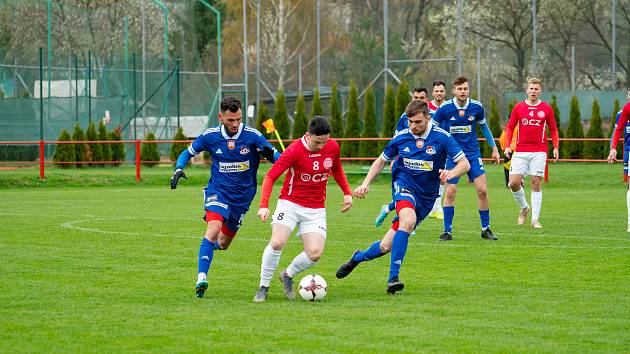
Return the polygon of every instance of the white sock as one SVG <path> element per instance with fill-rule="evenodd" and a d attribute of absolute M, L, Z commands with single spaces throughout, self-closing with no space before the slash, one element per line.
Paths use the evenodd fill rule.
<path fill-rule="evenodd" d="M 317 263 L 310 260 L 304 251 L 294 258 L 290 265 L 288 266 L 286 271 L 288 276 L 292 278 L 297 274 L 310 268 Z"/>
<path fill-rule="evenodd" d="M 518 191 L 514 192 L 514 190 L 512 193 L 517 204 L 519 204 L 522 209 L 527 208 L 529 207 L 526 200 L 524 192 L 524 189 L 521 187 Z"/>
<path fill-rule="evenodd" d="M 542 191 L 540 192 L 533 192 L 532 190 L 531 194 L 532 212 L 532 220 L 539 220 L 540 212 L 542 204 Z"/>
<path fill-rule="evenodd" d="M 630 190 L 628 190 L 627 195 L 627 200 L 628 216 L 628 225 L 630 225 Z"/>
<path fill-rule="evenodd" d="M 432 212 L 443 212 L 443 209 L 441 203 L 442 199 L 441 197 L 437 197 L 435 201 L 432 210 Z"/>
<path fill-rule="evenodd" d="M 204 281 L 205 281 L 207 277 L 206 273 L 201 272 L 199 273 L 198 274 L 198 278 L 197 282 Z"/>
<path fill-rule="evenodd" d="M 273 249 L 269 243 L 264 250 L 261 263 L 261 273 L 260 286 L 264 286 L 269 287 L 272 278 L 279 263 L 282 251 Z"/>

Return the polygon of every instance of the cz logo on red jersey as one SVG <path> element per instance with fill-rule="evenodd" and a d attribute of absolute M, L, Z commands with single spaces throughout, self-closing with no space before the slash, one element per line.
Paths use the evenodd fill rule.
<path fill-rule="evenodd" d="M 537 119 L 530 119 L 524 118 L 521 120 L 521 124 L 525 126 L 529 125 L 532 126 L 541 126 L 542 121 Z"/>
<path fill-rule="evenodd" d="M 311 175 L 306 173 L 302 173 L 300 177 L 302 181 L 307 182 L 311 181 L 316 183 L 327 180 L 329 175 L 328 173 L 323 173 L 315 174 Z"/>

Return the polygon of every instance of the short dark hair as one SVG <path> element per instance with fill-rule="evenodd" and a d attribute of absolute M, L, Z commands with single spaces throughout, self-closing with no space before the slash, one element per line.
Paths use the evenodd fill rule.
<path fill-rule="evenodd" d="M 467 77 L 463 76 L 459 76 L 455 78 L 453 82 L 453 86 L 458 86 L 463 84 L 469 81 Z"/>
<path fill-rule="evenodd" d="M 322 116 L 314 116 L 309 123 L 308 130 L 309 134 L 317 136 L 325 135 L 331 133 L 331 126 L 326 117 Z"/>
<path fill-rule="evenodd" d="M 420 93 L 423 92 L 426 94 L 428 94 L 428 92 L 426 88 L 422 87 L 415 87 L 413 90 L 414 94 L 416 92 Z"/>
<path fill-rule="evenodd" d="M 446 87 L 445 82 L 443 81 L 434 81 L 432 86 L 433 88 L 437 86 L 441 86 L 439 85 Z"/>
<path fill-rule="evenodd" d="M 220 108 L 222 112 L 230 111 L 234 113 L 235 113 L 240 109 L 241 109 L 242 105 L 240 100 L 231 96 L 227 96 L 229 97 L 226 97 L 221 101 Z"/>
<path fill-rule="evenodd" d="M 405 112 L 408 118 L 415 116 L 421 113 L 425 116 L 429 115 L 428 114 L 428 107 L 426 103 L 422 101 L 418 100 L 412 100 L 407 106 Z"/>

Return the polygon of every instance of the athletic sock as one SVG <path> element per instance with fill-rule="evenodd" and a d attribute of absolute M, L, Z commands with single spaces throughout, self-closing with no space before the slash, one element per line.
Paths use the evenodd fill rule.
<path fill-rule="evenodd" d="M 282 251 L 273 249 L 269 243 L 264 250 L 261 263 L 260 286 L 264 286 L 269 287 L 272 278 L 279 263 Z"/>
<path fill-rule="evenodd" d="M 215 243 L 209 241 L 207 238 L 203 237 L 200 246 L 198 257 L 198 273 L 202 273 L 207 275 L 213 258 L 214 249 L 215 247 Z"/>
<path fill-rule="evenodd" d="M 308 269 L 317 263 L 309 259 L 304 251 L 296 256 L 286 270 L 288 276 L 292 278 L 297 274 Z"/>
<path fill-rule="evenodd" d="M 512 191 L 512 193 L 516 202 L 521 208 L 522 209 L 528 208 L 529 207 L 526 200 L 524 190 L 522 187 L 517 191 L 516 192 Z"/>
<path fill-rule="evenodd" d="M 444 231 L 447 232 L 452 233 L 452 226 L 454 215 L 454 206 L 445 206 L 443 207 L 444 215 Z"/>
<path fill-rule="evenodd" d="M 393 277 L 398 277 L 401 265 L 402 265 L 406 252 L 408 243 L 408 239 L 410 234 L 404 231 L 399 229 L 394 236 L 390 261 L 390 268 L 389 281 L 391 281 Z"/>
<path fill-rule="evenodd" d="M 531 194 L 532 212 L 532 220 L 539 220 L 540 213 L 542 204 L 542 192 L 533 192 L 532 190 Z"/>
<path fill-rule="evenodd" d="M 479 213 L 481 222 L 481 226 L 482 230 L 483 230 L 487 229 L 490 225 L 490 218 L 489 209 L 487 210 L 479 210 Z"/>
<path fill-rule="evenodd" d="M 395 206 L 395 202 L 393 201 L 388 204 L 388 208 L 389 212 L 394 211 L 396 207 Z"/>
<path fill-rule="evenodd" d="M 432 212 L 443 212 L 442 203 L 442 198 L 444 191 L 444 185 L 440 184 L 439 189 L 439 195 L 436 199 L 432 208 Z"/>
<path fill-rule="evenodd" d="M 369 261 L 373 259 L 378 258 L 384 255 L 381 251 L 380 247 L 381 243 L 381 240 L 375 242 L 367 249 L 363 251 L 358 252 L 353 256 L 353 260 L 358 263 L 365 261 Z"/>

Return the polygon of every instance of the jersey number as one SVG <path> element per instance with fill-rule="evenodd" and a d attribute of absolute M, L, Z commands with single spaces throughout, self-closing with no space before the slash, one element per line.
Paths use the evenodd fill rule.
<path fill-rule="evenodd" d="M 314 161 L 313 164 L 313 170 L 317 170 L 315 171 L 319 170 L 320 166 L 319 165 L 319 161 Z"/>
<path fill-rule="evenodd" d="M 284 214 L 283 212 L 279 213 L 277 216 L 277 220 L 283 220 Z"/>
<path fill-rule="evenodd" d="M 529 114 L 530 117 L 533 117 L 534 115 L 534 111 L 530 111 Z"/>

